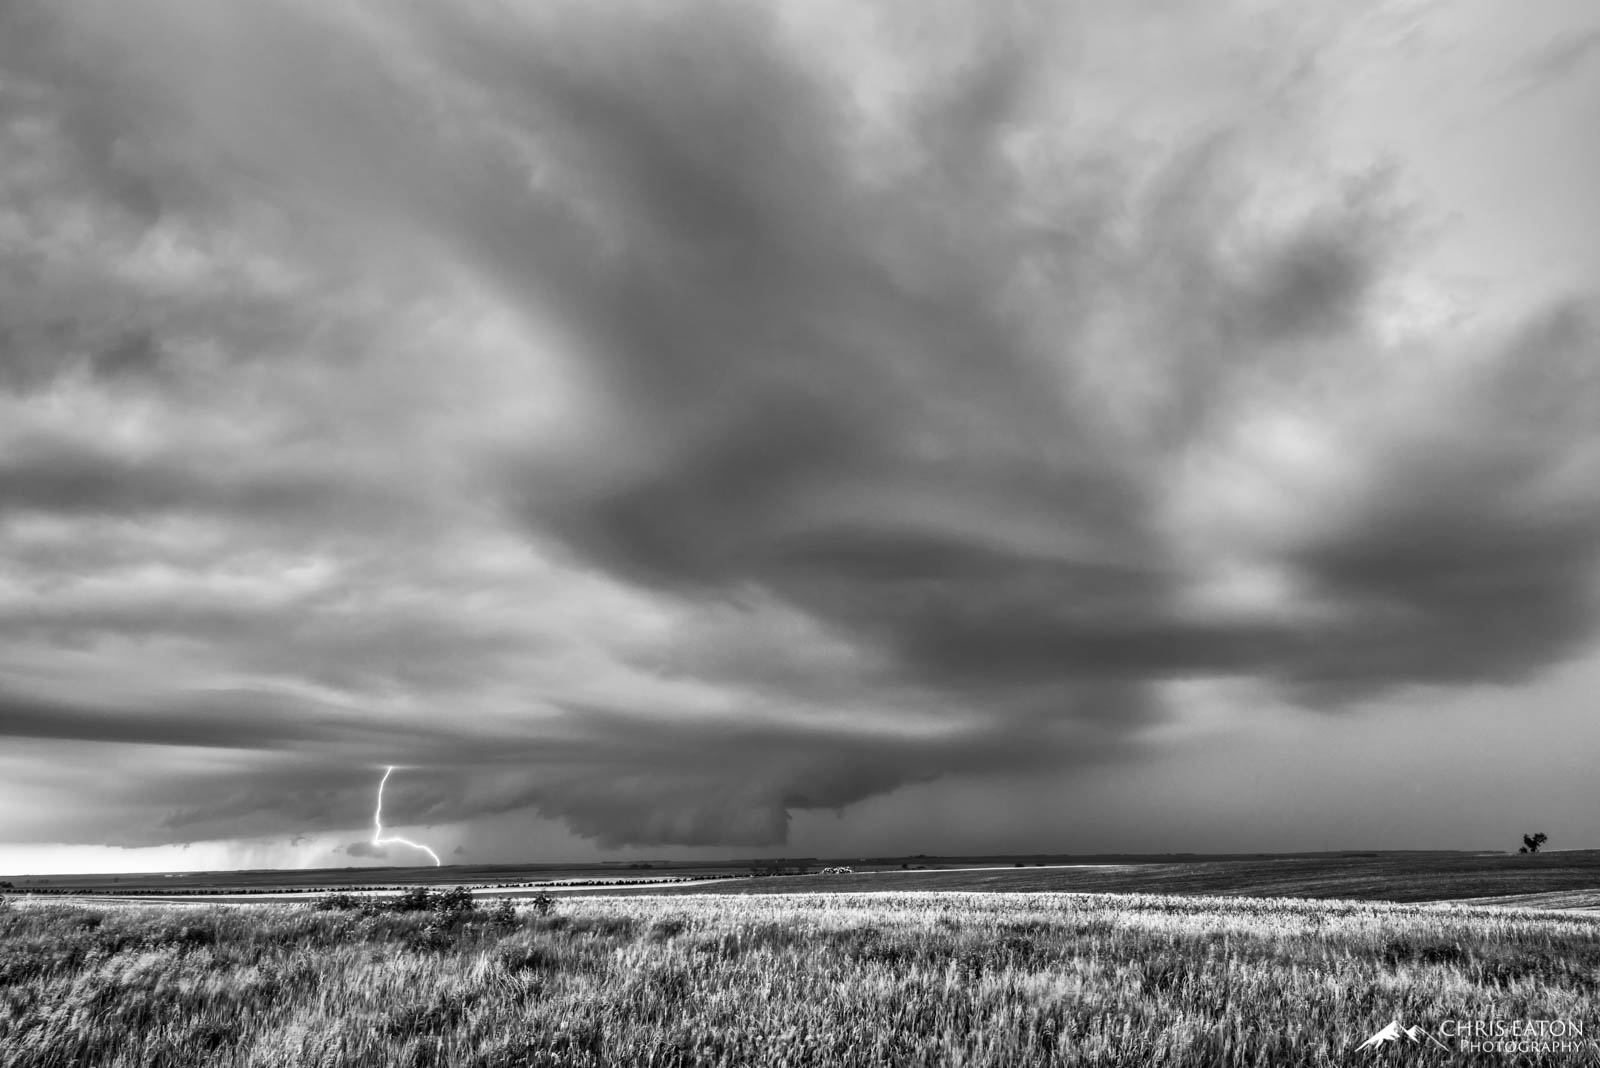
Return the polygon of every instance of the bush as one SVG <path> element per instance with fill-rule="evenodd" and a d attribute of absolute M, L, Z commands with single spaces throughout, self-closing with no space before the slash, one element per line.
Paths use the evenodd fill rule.
<path fill-rule="evenodd" d="M 490 914 L 490 921 L 494 926 L 504 929 L 512 929 L 520 925 L 515 904 L 510 897 L 502 897 Z"/>
<path fill-rule="evenodd" d="M 477 906 L 470 890 L 464 886 L 457 886 L 438 893 L 434 896 L 432 903 L 432 911 L 451 917 L 459 917 L 476 910 Z"/>
<path fill-rule="evenodd" d="M 554 909 L 556 902 L 555 896 L 547 891 L 541 891 L 530 899 L 530 904 L 539 916 L 549 916 Z"/>
<path fill-rule="evenodd" d="M 426 887 L 411 887 L 390 901 L 388 906 L 391 911 L 400 912 L 417 912 L 432 911 L 434 906 L 434 894 Z"/>
<path fill-rule="evenodd" d="M 318 898 L 314 904 L 314 908 L 318 911 L 352 911 L 361 909 L 366 905 L 368 900 L 347 892 L 330 892 Z"/>
<path fill-rule="evenodd" d="M 412 887 L 384 903 L 369 903 L 364 906 L 365 911 L 372 912 L 385 911 L 395 913 L 430 913 L 435 919 L 429 922 L 438 925 L 451 926 L 472 919 L 481 912 L 469 888 L 462 885 L 443 890 L 432 890 L 426 887 Z"/>

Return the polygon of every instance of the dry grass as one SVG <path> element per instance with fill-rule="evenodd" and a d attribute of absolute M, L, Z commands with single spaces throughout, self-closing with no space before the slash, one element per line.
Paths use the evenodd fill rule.
<path fill-rule="evenodd" d="M 628 897 L 563 900 L 549 917 L 525 910 L 508 925 L 481 911 L 454 916 L 334 911 L 279 905 L 223 907 L 23 903 L 0 912 L 0 1059 L 17 1068 L 52 1065 L 692 1065 L 1344 1065 L 1356 1043 L 1397 1015 L 1424 1026 L 1448 1018 L 1562 1018 L 1599 1036 L 1600 922 L 1588 916 L 1430 906 L 1133 895 L 844 894 L 783 897 Z M 1592 1051 L 1561 1063 L 1593 1063 Z M 1484 1064 L 1518 1063 L 1495 1053 Z"/>

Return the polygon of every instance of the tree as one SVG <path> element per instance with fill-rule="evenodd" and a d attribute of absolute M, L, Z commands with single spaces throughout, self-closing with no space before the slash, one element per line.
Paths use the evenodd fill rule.
<path fill-rule="evenodd" d="M 1518 853 L 1532 854 L 1538 852 L 1540 848 L 1548 839 L 1547 835 L 1542 832 L 1538 832 L 1530 835 L 1526 834 L 1523 837 L 1524 846 L 1520 849 Z"/>

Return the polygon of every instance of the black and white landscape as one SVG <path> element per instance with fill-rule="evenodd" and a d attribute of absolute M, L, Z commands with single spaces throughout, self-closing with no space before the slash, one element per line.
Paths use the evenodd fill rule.
<path fill-rule="evenodd" d="M 875 1045 L 812 1019 L 833 1045 L 784 1044 L 790 1063 L 1330 1063 L 1407 1012 L 1363 1057 L 1440 1035 L 1421 1015 L 1448 990 L 1451 1015 L 1590 1022 L 1599 897 L 1600 425 L 1600 13 L 1582 0 L 1524 5 L 1385 0 L 1340 4 L 881 0 L 0 0 L 0 878 L 14 945 L 82 941 L 83 954 L 21 966 L 0 1030 L 48 1064 L 74 1041 L 110 1065 L 166 1056 L 110 1017 L 47 1033 L 43 1006 L 129 945 L 170 946 L 179 970 L 265 938 L 323 989 L 376 990 L 354 959 L 392 952 L 458 1007 L 328 1051 L 192 1026 L 169 1052 L 175 1063 L 771 1063 L 729 1017 L 686 1015 L 720 1047 L 632 1022 L 604 1041 L 640 975 L 767 953 L 812 976 L 878 968 L 898 1006 L 977 959 L 1031 993 L 938 1009 L 949 1043 Z M 1205 939 L 1234 922 L 1240 975 L 1308 968 L 1299 1018 L 1227 993 L 1238 978 Z M 879 934 L 732 895 L 745 888 L 884 902 Z M 1405 1004 L 1352 1016 L 1317 999 L 1340 953 L 1368 989 L 1406 989 Z M 533 973 L 549 1018 L 495 1001 Z M 305 897 L 244 910 L 207 900 L 273 889 Z M 192 1022 L 226 1012 L 203 1004 L 140 1010 Z M 1027 1027 L 988 1047 L 974 1035 L 1031 1012 Z M 839 1011 L 879 988 L 852 972 Z M 613 875 L 697 883 L 603 889 Z M 673 1017 L 677 985 L 640 997 Z M 1167 948 L 1171 973 L 1128 979 Z M 906 1020 L 856 1030 L 910 1035 Z"/>

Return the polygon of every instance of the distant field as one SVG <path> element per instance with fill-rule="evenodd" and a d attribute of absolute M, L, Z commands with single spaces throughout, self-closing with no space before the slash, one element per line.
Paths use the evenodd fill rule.
<path fill-rule="evenodd" d="M 1600 851 L 1531 855 L 1428 853 L 1329 854 L 1266 858 L 1121 863 L 991 870 L 902 871 L 838 876 L 809 875 L 733 881 L 687 888 L 682 892 L 729 894 L 819 892 L 856 892 L 874 890 L 934 891 L 1144 893 L 1369 900 L 1416 902 L 1476 899 L 1483 903 L 1502 896 L 1548 895 L 1544 900 L 1527 896 L 1527 903 L 1549 907 L 1592 907 L 1600 895 Z M 671 887 L 653 892 L 672 893 Z"/>
<path fill-rule="evenodd" d="M 388 868 L 192 873 L 172 877 L 143 875 L 61 876 L 19 880 L 18 890 L 42 893 L 109 893 L 121 895 L 230 898 L 282 893 L 311 895 L 328 888 L 392 889 L 412 885 L 469 885 L 495 896 L 502 889 L 530 894 L 545 886 L 565 895 L 633 893 L 819 893 L 876 891 L 1115 892 L 1382 900 L 1402 902 L 1505 899 L 1506 904 L 1590 908 L 1600 901 L 1600 850 L 1534 854 L 1440 852 L 1327 853 L 1272 856 L 1185 857 L 1169 856 L 886 858 L 851 862 L 859 874 L 836 876 L 810 874 L 751 877 L 751 867 L 814 871 L 840 861 L 796 860 L 694 864 L 657 863 L 648 868 L 619 865 Z M 693 880 L 678 887 L 661 880 Z"/>
<path fill-rule="evenodd" d="M 829 866 L 848 865 L 859 871 L 916 869 L 970 869 L 1021 864 L 1030 866 L 1069 863 L 1168 863 L 1196 859 L 1191 856 L 1164 855 L 1138 856 L 991 855 L 954 857 L 916 857 L 852 858 L 751 858 L 712 862 L 693 862 L 665 860 L 579 864 L 571 863 L 274 869 L 164 873 L 119 873 L 17 876 L 11 879 L 19 889 L 43 892 L 65 891 L 124 892 L 157 891 L 179 893 L 230 890 L 242 892 L 313 890 L 335 886 L 450 885 L 461 884 L 506 885 L 733 877 L 747 877 L 753 872 L 817 871 Z M 1249 857 L 1216 856 L 1202 859 L 1215 862 Z"/>
<path fill-rule="evenodd" d="M 645 1065 L 882 1066 L 906 1064 L 1021 1065 L 1344 1065 L 1356 1062 L 1355 1047 L 1396 1017 L 1436 1035 L 1446 1020 L 1555 1020 L 1600 1036 L 1600 920 L 1586 915 L 1431 906 L 1182 897 L 980 893 L 812 894 L 785 896 L 629 896 L 561 898 L 551 913 L 317 911 L 308 906 L 155 906 L 109 900 L 91 905 L 35 899 L 0 906 L 0 1051 L 7 1066 L 285 1065 L 464 1066 Z M 1359 1055 L 1360 1062 L 1518 1065 L 1528 1058 L 1431 1050 Z M 1594 1063 L 1599 1054 L 1588 1037 L 1549 1063 Z"/>
<path fill-rule="evenodd" d="M 254 893 L 323 889 L 336 886 L 367 887 L 474 884 L 509 885 L 580 881 L 611 882 L 747 874 L 749 866 L 659 863 L 647 866 L 548 864 L 532 865 L 361 867 L 326 869 L 264 869 L 237 871 L 164 873 L 122 873 L 26 876 L 11 878 L 18 890 L 44 893 L 61 892 L 133 893 L 154 892 L 180 894 L 226 891 Z"/>

